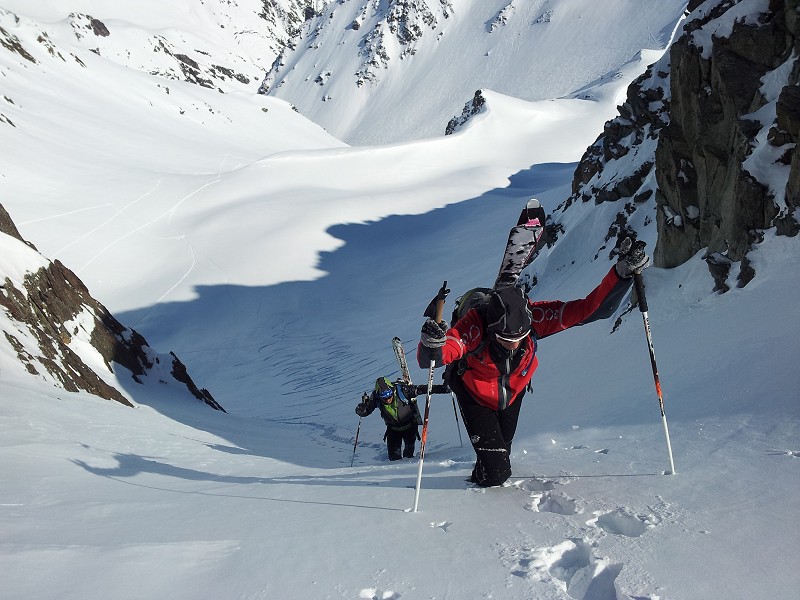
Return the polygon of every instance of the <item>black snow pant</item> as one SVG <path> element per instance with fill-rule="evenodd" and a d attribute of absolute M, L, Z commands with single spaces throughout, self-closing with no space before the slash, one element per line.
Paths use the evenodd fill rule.
<path fill-rule="evenodd" d="M 402 458 L 413 458 L 415 451 L 415 443 L 418 438 L 418 426 L 414 425 L 403 431 L 396 431 L 388 427 L 384 439 L 386 440 L 389 459 L 391 461 L 398 460 Z M 404 447 L 401 454 L 401 447 L 404 443 Z"/>
<path fill-rule="evenodd" d="M 465 427 L 476 454 L 476 461 L 470 481 L 482 487 L 498 486 L 505 482 L 511 475 L 510 455 L 512 442 L 516 429 L 525 389 L 521 392 L 508 407 L 502 410 L 495 410 L 478 403 L 466 388 L 460 378 L 453 372 L 449 378 L 450 387 L 456 395 Z"/>

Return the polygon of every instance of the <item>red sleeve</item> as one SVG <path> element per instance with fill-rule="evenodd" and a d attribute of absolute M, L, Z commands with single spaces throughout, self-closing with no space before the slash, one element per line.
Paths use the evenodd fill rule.
<path fill-rule="evenodd" d="M 445 345 L 442 349 L 443 353 L 443 363 L 448 364 L 462 357 L 468 352 L 478 347 L 481 342 L 484 325 L 482 320 L 478 313 L 475 309 L 470 309 L 447 333 L 447 339 Z"/>
<path fill-rule="evenodd" d="M 539 339 L 577 325 L 581 325 L 609 317 L 616 311 L 632 284 L 633 279 L 621 279 L 613 266 L 601 282 L 589 295 L 582 299 L 567 302 L 557 301 L 544 301 L 531 303 L 534 330 Z"/>
<path fill-rule="evenodd" d="M 417 349 L 417 361 L 420 368 L 427 368 L 433 360 L 436 368 L 451 363 L 462 357 L 468 352 L 478 347 L 482 339 L 483 323 L 476 310 L 472 309 L 447 332 L 445 345 L 440 348 L 427 348 L 420 342 Z"/>

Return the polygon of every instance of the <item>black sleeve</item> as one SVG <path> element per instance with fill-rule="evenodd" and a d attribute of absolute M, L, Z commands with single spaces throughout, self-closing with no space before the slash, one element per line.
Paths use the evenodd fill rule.
<path fill-rule="evenodd" d="M 434 384 L 432 387 L 432 394 L 446 394 L 450 392 L 449 387 L 445 384 Z M 415 396 L 427 395 L 427 385 L 416 385 L 418 386 L 413 386 L 416 390 Z"/>

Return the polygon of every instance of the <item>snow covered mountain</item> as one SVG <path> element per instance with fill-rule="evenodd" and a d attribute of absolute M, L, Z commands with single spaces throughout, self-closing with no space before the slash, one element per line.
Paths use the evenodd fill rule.
<path fill-rule="evenodd" d="M 168 80 L 186 81 L 224 92 L 253 90 L 263 77 L 264 64 L 273 60 L 283 47 L 297 36 L 306 16 L 307 2 L 299 0 L 251 0 L 165 3 L 149 0 L 135 5 L 81 0 L 61 6 L 57 3 L 10 0 L 0 7 L 4 15 L 4 46 L 35 64 L 37 54 L 25 40 L 19 40 L 14 31 L 38 30 L 37 44 L 62 60 L 85 65 L 77 50 L 88 50 L 111 62 Z"/>
<path fill-rule="evenodd" d="M 660 0 L 280 2 L 235 0 L 163 2 L 0 0 L 0 202 L 10 216 L 0 215 L 0 329 L 0 597 L 56 600 L 245 598 L 410 600 L 458 598 L 593 600 L 794 600 L 800 581 L 795 559 L 800 415 L 796 359 L 800 329 L 794 308 L 800 285 L 796 234 L 798 0 L 711 0 L 689 4 Z M 433 400 L 419 513 L 409 512 L 418 461 L 388 462 L 378 418 L 358 419 L 352 408 L 378 377 L 398 372 L 389 342 L 397 334 L 412 357 L 425 305 L 445 278 L 455 294 L 493 281 L 509 226 L 532 195 L 543 201 L 558 239 L 528 269 L 536 299 L 583 297 L 609 269 L 615 240 L 635 232 L 657 256 L 644 281 L 678 473 L 667 477 L 664 439 L 642 320 L 631 297 L 612 318 L 541 340 L 533 391 L 526 396 L 512 453 L 513 485 L 478 491 L 464 484 L 475 456 L 449 396 Z M 137 364 L 90 348 L 96 319 L 113 325 L 109 344 L 146 336 L 154 370 L 135 381 Z M 52 354 L 71 352 L 127 402 L 107 402 L 89 385 L 72 392 L 57 373 L 78 376 L 84 368 L 66 359 L 55 373 L 38 369 Z M 228 413 L 208 409 L 170 377 L 175 355 Z M 58 320 L 55 271 L 83 298 L 79 316 Z M 13 319 L 28 306 L 43 317 Z M 428 377 L 410 361 L 416 383 Z M 760 194 L 738 195 L 745 183 Z"/>
<path fill-rule="evenodd" d="M 298 40 L 284 49 L 264 78 L 260 92 L 288 100 L 303 114 L 339 138 L 354 144 L 378 144 L 443 135 L 447 124 L 478 89 L 484 88 L 528 101 L 580 96 L 580 91 L 605 78 L 616 77 L 619 66 L 635 58 L 642 49 L 664 49 L 686 4 L 684 0 L 602 2 L 591 0 L 387 0 L 322 1 L 320 12 L 301 29 Z M 608 42 L 608 31 L 615 31 L 613 42 Z"/>

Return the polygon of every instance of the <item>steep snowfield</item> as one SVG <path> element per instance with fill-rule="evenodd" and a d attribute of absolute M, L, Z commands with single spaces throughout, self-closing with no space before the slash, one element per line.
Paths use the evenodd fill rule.
<path fill-rule="evenodd" d="M 0 340 L 0 598 L 88 599 L 115 598 L 441 599 L 454 598 L 617 600 L 795 599 L 800 580 L 795 564 L 800 411 L 796 402 L 798 322 L 792 309 L 799 292 L 797 240 L 771 235 L 751 254 L 757 277 L 745 288 L 718 295 L 699 255 L 678 269 L 645 271 L 651 323 L 677 472 L 668 476 L 665 443 L 640 313 L 593 324 L 542 340 L 533 392 L 525 398 L 513 453 L 514 481 L 508 488 L 476 491 L 465 484 L 474 456 L 448 396 L 434 397 L 419 512 L 411 512 L 418 461 L 388 462 L 377 415 L 359 421 L 352 408 L 377 377 L 398 372 L 389 342 L 395 334 L 403 338 L 417 383 L 427 376 L 412 363 L 423 310 L 444 279 L 456 294 L 494 280 L 508 228 L 527 199 L 536 195 L 550 211 L 567 197 L 575 160 L 594 139 L 634 71 L 581 91 L 586 98 L 526 102 L 488 86 L 486 109 L 453 137 L 351 148 L 273 98 L 227 94 L 144 75 L 77 47 L 58 46 L 64 61 L 35 41 L 43 26 L 0 13 L 0 26 L 14 33 L 38 62 L 0 51 L 0 113 L 15 124 L 0 122 L 0 199 L 26 238 L 79 273 L 94 295 L 162 352 L 173 350 L 231 414 L 151 390 L 160 382 L 118 380 L 137 408 L 65 392 L 22 372 L 4 336 Z M 586 203 L 569 210 L 569 233 L 534 262 L 535 298 L 576 298 L 589 292 L 611 265 L 607 251 L 597 254 L 617 205 Z M 21 277 L 22 266 L 42 259 L 5 238 L 1 276 Z M 627 22 L 609 21 L 606 39 L 626 38 Z M 654 224 L 636 223 L 651 238 Z"/>
<path fill-rule="evenodd" d="M 342 244 L 325 232 L 333 225 L 377 219 L 392 214 L 413 214 L 467 199 L 507 184 L 508 177 L 534 163 L 576 160 L 614 109 L 626 82 L 645 68 L 639 57 L 621 66 L 621 77 L 608 79 L 582 92 L 582 99 L 548 100 L 531 104 L 486 90 L 488 109 L 474 120 L 478 135 L 435 138 L 419 143 L 349 148 L 300 116 L 279 100 L 251 94 L 224 94 L 182 82 L 162 80 L 112 62 L 74 45 L 59 47 L 55 57 L 37 41 L 41 29 L 31 20 L 15 24 L 8 12 L 3 21 L 37 62 L 32 63 L 11 52 L 1 55 L 8 73 L 4 114 L 15 126 L 6 128 L 4 203 L 21 230 L 48 257 L 60 259 L 79 274 L 98 298 L 112 310 L 137 308 L 161 301 L 190 299 L 195 285 L 232 284 L 254 285 L 317 277 L 316 255 Z M 322 211 L 309 208 L 330 192 L 336 210 Z M 291 224 L 300 220 L 311 230 L 300 239 L 292 239 Z M 218 227 L 239 232 L 220 249 Z M 247 253 L 262 257 L 257 266 L 241 259 Z M 240 230 L 243 222 L 254 224 L 251 231 Z"/>
<path fill-rule="evenodd" d="M 218 386 L 234 370 L 238 389 L 220 398 L 236 415 L 221 415 L 175 402 L 153 400 L 145 391 L 128 387 L 140 406 L 136 410 L 16 379 L 0 381 L 3 409 L 0 419 L 2 472 L 0 558 L 6 576 L 3 596 L 55 598 L 149 597 L 412 598 L 482 597 L 503 598 L 793 598 L 797 585 L 792 524 L 798 515 L 796 372 L 790 349 L 796 346 L 797 322 L 781 317 L 797 294 L 797 260 L 793 240 L 769 238 L 758 252 L 759 278 L 743 290 L 709 296 L 704 266 L 697 261 L 673 272 L 647 271 L 652 326 L 678 474 L 666 476 L 666 453 L 639 314 L 634 311 L 613 336 L 607 321 L 544 340 L 533 394 L 526 399 L 513 456 L 515 480 L 510 488 L 477 491 L 465 485 L 473 453 L 461 445 L 450 399 L 438 395 L 433 404 L 419 513 L 411 513 L 417 462 L 387 463 L 378 418 L 364 419 L 354 455 L 355 401 L 376 375 L 396 372 L 388 342 L 391 334 L 419 322 L 425 281 L 463 271 L 465 257 L 456 243 L 435 246 L 443 211 L 411 218 L 408 229 L 425 231 L 410 244 L 377 243 L 391 232 L 391 221 L 356 227 L 328 276 L 315 282 L 216 293 L 217 315 L 201 303 L 188 303 L 171 324 L 175 341 L 192 330 L 213 331 L 237 324 L 223 344 L 212 334 L 196 355 L 213 354 L 218 367 L 203 369 L 204 385 Z M 411 293 L 389 293 L 408 264 L 415 265 Z M 250 304 L 275 318 L 275 329 L 264 329 Z M 489 280 L 494 270 L 487 257 L 475 274 Z M 557 287 L 557 274 L 550 272 L 541 295 Z M 482 227 L 474 225 L 462 233 L 478 240 Z M 383 266 L 377 278 L 369 264 Z"/>

